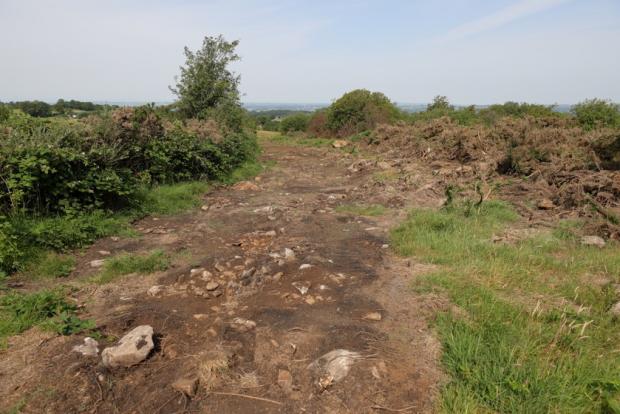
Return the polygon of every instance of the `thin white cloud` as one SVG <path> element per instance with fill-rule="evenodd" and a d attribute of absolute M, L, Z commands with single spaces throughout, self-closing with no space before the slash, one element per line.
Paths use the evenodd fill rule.
<path fill-rule="evenodd" d="M 538 13 L 549 9 L 572 0 L 521 0 L 496 12 L 458 26 L 452 29 L 443 36 L 439 40 L 448 41 L 455 40 L 497 28 L 505 25 L 518 19 Z"/>

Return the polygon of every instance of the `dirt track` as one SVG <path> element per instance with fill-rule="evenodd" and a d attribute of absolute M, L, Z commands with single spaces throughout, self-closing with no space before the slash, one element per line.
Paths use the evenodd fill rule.
<path fill-rule="evenodd" d="M 206 196 L 204 208 L 180 216 L 146 218 L 134 227 L 145 234 L 139 239 L 101 240 L 84 254 L 70 280 L 81 288 L 75 297 L 108 338 L 100 340 L 100 351 L 137 325 L 150 324 L 156 333 L 156 349 L 145 362 L 131 368 L 108 371 L 99 365 L 100 358 L 89 358 L 70 351 L 84 336 L 54 337 L 33 330 L 10 341 L 10 350 L 0 357 L 0 399 L 12 404 L 26 396 L 24 412 L 174 413 L 189 412 L 222 413 L 366 413 L 399 410 L 403 412 L 432 412 L 433 397 L 442 377 L 437 367 L 439 348 L 426 322 L 440 303 L 421 302 L 408 286 L 419 265 L 393 256 L 388 247 L 388 230 L 402 218 L 403 208 L 392 209 L 376 219 L 335 212 L 337 205 L 391 200 L 388 188 L 370 186 L 373 167 L 353 173 L 346 168 L 356 160 L 335 150 L 285 146 L 267 143 L 262 158 L 277 163 L 253 181 L 260 189 L 218 188 Z M 174 264 L 167 272 L 146 276 L 128 276 L 98 288 L 79 282 L 95 271 L 88 266 L 100 250 L 109 250 L 113 255 L 122 252 L 146 252 L 160 247 L 174 257 Z M 308 364 L 322 355 L 337 348 L 361 353 L 345 380 L 319 388 Z M 198 392 L 190 399 L 171 387 L 172 382 L 186 375 L 202 378 Z M 199 272 L 189 275 L 192 268 L 206 268 L 220 284 L 218 297 L 206 291 Z M 256 328 L 241 329 L 233 323 L 235 317 L 255 321 Z M 284 370 L 291 373 L 292 386 L 277 383 Z M 147 290 L 154 285 L 164 285 L 161 295 L 149 296 Z M 364 319 L 365 314 L 379 312 L 381 321 Z M 285 248 L 293 249 L 294 258 L 281 258 Z M 303 296 L 294 285 L 310 287 Z M 404 196 L 398 203 L 411 204 Z"/>

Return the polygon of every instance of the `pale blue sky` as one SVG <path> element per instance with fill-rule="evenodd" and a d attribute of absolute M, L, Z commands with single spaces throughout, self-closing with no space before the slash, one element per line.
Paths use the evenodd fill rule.
<path fill-rule="evenodd" d="M 401 102 L 428 102 L 435 94 L 447 95 L 454 104 L 482 104 L 512 100 L 545 103 L 572 103 L 592 96 L 620 101 L 620 0 L 461 0 L 411 1 L 383 0 L 304 1 L 182 0 L 104 0 L 0 0 L 0 101 L 28 99 L 55 100 L 60 97 L 90 100 L 127 101 L 164 101 L 173 99 L 168 89 L 183 60 L 182 46 L 198 47 L 204 35 L 224 34 L 228 39 L 240 39 L 239 52 L 243 60 L 234 67 L 242 76 L 243 100 L 253 102 L 328 102 L 348 90 L 361 87 L 386 93 L 391 99 Z"/>

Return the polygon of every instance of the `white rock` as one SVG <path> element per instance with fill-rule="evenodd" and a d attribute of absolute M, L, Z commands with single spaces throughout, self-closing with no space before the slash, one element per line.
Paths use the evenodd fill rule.
<path fill-rule="evenodd" d="M 286 261 L 291 261 L 295 260 L 295 254 L 293 250 L 289 248 L 285 248 L 284 251 L 283 255 Z"/>
<path fill-rule="evenodd" d="M 582 245 L 595 246 L 601 248 L 605 247 L 606 243 L 604 239 L 598 236 L 592 235 L 588 235 L 590 236 L 583 236 L 581 239 L 581 243 Z"/>
<path fill-rule="evenodd" d="M 99 351 L 98 346 L 98 342 L 94 339 L 89 337 L 85 337 L 83 345 L 78 345 L 74 346 L 72 350 L 75 352 L 78 352 L 85 356 L 97 356 Z"/>
<path fill-rule="evenodd" d="M 309 282 L 301 282 L 297 281 L 292 283 L 292 286 L 296 288 L 301 294 L 301 295 L 305 295 L 308 292 L 311 285 L 311 283 Z"/>
<path fill-rule="evenodd" d="M 353 364 L 359 359 L 363 358 L 361 354 L 355 352 L 342 349 L 337 349 L 323 355 L 308 366 L 308 369 L 314 372 L 318 376 L 317 381 L 321 388 L 325 389 L 331 385 L 331 384 L 339 382 L 347 376 Z"/>
<path fill-rule="evenodd" d="M 90 262 L 90 266 L 93 268 L 99 268 L 103 266 L 105 262 L 105 260 L 103 259 L 97 259 L 99 260 L 94 260 Z"/>
<path fill-rule="evenodd" d="M 147 292 L 148 296 L 154 297 L 158 296 L 163 293 L 166 287 L 163 285 L 155 285 L 151 287 L 150 287 Z"/>
<path fill-rule="evenodd" d="M 299 270 L 302 270 L 311 268 L 313 266 L 310 264 L 302 264 L 299 268 Z"/>
<path fill-rule="evenodd" d="M 153 338 L 153 328 L 148 325 L 142 325 L 135 328 L 120 339 L 117 345 L 103 350 L 102 355 L 102 359 L 103 365 L 109 368 L 124 367 L 129 367 L 139 363 L 146 359 L 149 354 L 154 347 Z"/>
<path fill-rule="evenodd" d="M 98 251 L 98 254 L 102 256 L 109 256 L 111 254 L 110 251 L 105 250 L 102 250 Z"/>

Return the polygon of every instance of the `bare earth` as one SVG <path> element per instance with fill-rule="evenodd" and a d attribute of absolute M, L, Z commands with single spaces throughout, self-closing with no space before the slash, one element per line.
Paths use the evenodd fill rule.
<path fill-rule="evenodd" d="M 80 317 L 94 319 L 104 336 L 99 342 L 100 351 L 137 326 L 147 324 L 154 328 L 156 348 L 144 362 L 130 368 L 107 370 L 100 364 L 101 357 L 86 357 L 70 350 L 83 341 L 84 335 L 54 336 L 34 329 L 10 340 L 9 349 L 0 354 L 0 400 L 4 409 L 24 402 L 22 412 L 85 413 L 323 413 L 430 412 L 442 377 L 438 367 L 439 345 L 428 324 L 434 313 L 446 303 L 429 295 L 422 299 L 411 290 L 411 281 L 425 266 L 394 256 L 388 246 L 388 231 L 402 219 L 408 205 L 435 205 L 439 199 L 423 172 L 416 176 L 419 193 L 404 194 L 374 179 L 380 168 L 373 165 L 354 171 L 355 157 L 333 149 L 294 147 L 266 143 L 262 160 L 277 162 L 254 181 L 258 189 L 220 188 L 205 196 L 205 207 L 179 216 L 146 218 L 134 226 L 143 237 L 101 240 L 78 259 L 78 267 L 67 282 L 79 287 L 74 299 L 85 308 Z M 83 281 L 97 272 L 88 263 L 102 257 L 98 252 L 105 249 L 115 255 L 124 252 L 149 252 L 160 247 L 174 258 L 170 270 L 148 276 L 128 275 L 100 287 Z M 329 381 L 307 368 L 311 362 L 337 348 L 359 353 L 347 376 L 339 382 Z M 335 206 L 356 203 L 378 203 L 395 207 L 377 218 L 335 212 Z M 178 378 L 199 379 L 198 391 L 191 398 L 171 386 Z M 204 268 L 220 286 L 209 292 L 201 272 L 189 273 L 195 268 Z M 164 285 L 156 296 L 146 294 L 153 285 Z M 284 258 L 285 247 L 294 251 L 294 257 Z M 245 326 L 238 318 L 256 322 Z"/>

